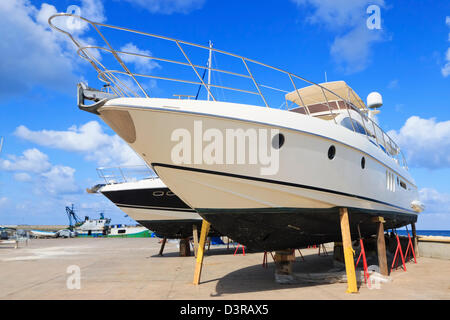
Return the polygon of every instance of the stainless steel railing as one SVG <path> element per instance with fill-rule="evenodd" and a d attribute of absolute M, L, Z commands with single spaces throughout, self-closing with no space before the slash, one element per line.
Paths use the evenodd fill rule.
<path fill-rule="evenodd" d="M 137 165 L 135 166 L 127 166 L 107 167 L 103 167 L 97 168 L 97 172 L 98 176 L 104 180 L 106 184 L 114 184 L 128 182 L 133 182 L 145 179 L 154 179 L 158 177 L 154 171 L 145 165 Z"/>
<path fill-rule="evenodd" d="M 285 94 L 291 91 L 297 92 L 299 100 L 307 115 L 311 115 L 308 105 L 304 103 L 301 95 L 298 90 L 306 85 L 319 87 L 323 95 L 323 104 L 328 108 L 330 115 L 334 115 L 333 109 L 329 103 L 336 101 L 343 101 L 355 132 L 354 121 L 358 120 L 363 126 L 368 139 L 375 142 L 385 153 L 396 160 L 399 165 L 407 168 L 406 160 L 396 143 L 368 116 L 369 110 L 355 95 L 354 90 L 349 90 L 347 98 L 341 96 L 326 87 L 284 70 L 238 55 L 217 49 L 168 37 L 92 21 L 77 15 L 65 13 L 59 13 L 50 17 L 48 21 L 52 28 L 68 36 L 77 47 L 77 54 L 90 63 L 97 72 L 98 78 L 116 95 L 120 97 L 150 97 L 145 87 L 138 79 L 150 79 L 168 81 L 190 85 L 202 86 L 213 101 L 219 101 L 213 91 L 219 89 L 241 94 L 247 94 L 253 96 L 258 96 L 265 107 L 280 108 L 280 101 L 284 102 L 284 96 L 275 103 L 270 102 L 275 94 Z M 119 50 L 115 50 L 100 29 L 110 32 L 117 31 L 126 32 L 130 34 L 173 43 L 185 61 L 158 57 L 148 54 Z M 194 79 L 185 79 L 152 73 L 133 72 L 123 61 L 131 58 L 136 59 L 147 59 L 151 61 L 157 61 L 192 69 Z M 235 60 L 242 64 L 244 72 L 214 68 L 193 63 L 187 52 L 187 48 L 194 48 L 216 53 Z M 93 28 L 104 44 L 104 46 L 94 45 L 84 45 L 70 32 L 62 29 L 54 24 L 55 18 L 64 18 L 77 19 Z M 206 83 L 198 72 L 202 69 L 223 75 L 235 77 L 249 81 L 253 89 L 238 87 L 235 82 L 226 86 L 222 84 Z M 257 68 L 274 71 L 286 78 L 292 87 L 288 90 L 257 81 L 255 74 Z M 111 55 L 123 70 L 115 70 L 107 68 L 95 55 L 96 51 Z M 350 110 L 354 111 L 359 120 L 352 117 Z M 270 90 L 271 94 L 264 93 L 263 90 Z M 342 111 L 338 103 L 338 110 Z M 286 105 L 289 111 L 287 100 Z M 355 101 L 356 105 L 351 101 Z"/>

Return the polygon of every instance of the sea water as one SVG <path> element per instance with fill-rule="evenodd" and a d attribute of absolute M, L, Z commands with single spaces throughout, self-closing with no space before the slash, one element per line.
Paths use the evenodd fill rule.
<path fill-rule="evenodd" d="M 443 236 L 450 237 L 450 230 L 416 230 L 416 234 L 418 235 L 427 236 Z M 407 233 L 406 229 L 399 229 L 397 231 L 399 235 L 407 235 Z M 411 234 L 411 230 L 412 229 L 408 228 L 410 234 Z"/>

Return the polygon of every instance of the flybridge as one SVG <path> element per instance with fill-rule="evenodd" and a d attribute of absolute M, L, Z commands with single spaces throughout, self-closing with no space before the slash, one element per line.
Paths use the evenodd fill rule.
<path fill-rule="evenodd" d="M 94 112 L 108 99 L 114 97 L 151 97 L 149 88 L 156 87 L 155 83 L 171 83 L 163 89 L 158 88 L 161 95 L 195 96 L 200 88 L 204 90 L 204 100 L 234 102 L 298 112 L 310 116 L 319 115 L 313 110 L 321 110 L 320 115 L 337 124 L 336 115 L 340 113 L 347 113 L 353 131 L 365 134 L 368 139 L 396 161 L 400 165 L 407 169 L 406 160 L 395 142 L 369 116 L 371 112 L 354 91 L 344 81 L 330 82 L 318 84 L 287 71 L 238 55 L 214 48 L 210 45 L 205 46 L 159 35 L 91 21 L 87 19 L 73 14 L 61 13 L 49 17 L 49 23 L 52 28 L 67 35 L 78 48 L 78 54 L 92 65 L 97 72 L 98 79 L 104 82 L 105 92 L 97 91 L 79 85 L 79 107 L 84 110 Z M 87 45 L 79 39 L 75 39 L 75 32 L 69 27 L 74 24 L 66 23 L 67 30 L 58 22 L 64 19 L 77 19 L 90 27 L 102 45 Z M 117 50 L 117 39 L 124 39 L 141 43 L 153 44 L 152 51 L 138 49 L 131 41 Z M 153 50 L 161 50 L 162 46 L 166 48 L 164 53 L 170 57 L 159 57 L 153 54 Z M 84 106 L 84 99 L 97 101 L 93 106 Z M 213 66 L 216 57 L 220 58 L 221 64 L 227 66 L 219 68 L 217 63 Z M 205 57 L 209 57 L 207 66 L 202 62 Z M 208 70 L 208 82 L 203 79 Z"/>

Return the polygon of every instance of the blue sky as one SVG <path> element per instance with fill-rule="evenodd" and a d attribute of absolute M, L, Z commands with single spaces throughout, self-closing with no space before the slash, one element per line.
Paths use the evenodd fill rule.
<path fill-rule="evenodd" d="M 164 35 L 205 45 L 212 39 L 215 47 L 285 69 L 316 82 L 323 82 L 325 71 L 329 80 L 344 80 L 364 99 L 372 90 L 383 94 L 384 105 L 378 118 L 382 127 L 392 135 L 405 151 L 411 171 L 427 209 L 419 218 L 418 229 L 450 229 L 450 65 L 450 1 L 328 0 L 227 1 L 209 0 L 73 0 L 49 1 L 1 0 L 0 5 L 0 77 L 0 135 L 6 138 L 0 158 L 0 224 L 47 224 L 66 223 L 65 206 L 73 202 L 79 215 L 95 216 L 102 211 L 117 223 L 132 221 L 101 196 L 86 194 L 85 188 L 102 181 L 96 175 L 96 167 L 138 163 L 139 159 L 106 125 L 93 115 L 79 111 L 76 107 L 75 86 L 81 79 L 93 86 L 98 86 L 93 69 L 74 54 L 73 47 L 64 38 L 49 29 L 46 20 L 54 12 L 66 12 L 70 5 L 81 7 L 81 15 L 93 20 Z M 171 51 L 163 46 L 148 46 L 142 41 L 119 34 L 114 41 L 158 56 L 171 55 Z M 368 5 L 378 5 L 381 9 L 381 29 L 369 30 L 366 26 Z M 131 61 L 130 65 L 155 74 L 168 70 L 164 64 L 141 64 Z M 145 83 L 152 95 L 168 95 L 167 85 L 158 81 Z M 88 43 L 99 43 L 90 30 L 80 30 L 76 35 Z M 207 57 L 198 55 L 197 63 L 204 64 Z M 222 60 L 217 56 L 219 67 Z"/>

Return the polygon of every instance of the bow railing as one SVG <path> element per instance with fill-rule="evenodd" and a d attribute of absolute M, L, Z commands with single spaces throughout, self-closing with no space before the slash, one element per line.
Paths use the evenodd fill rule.
<path fill-rule="evenodd" d="M 113 184 L 129 182 L 134 182 L 139 181 L 145 179 L 154 179 L 158 177 L 154 171 L 145 165 L 138 165 L 134 166 L 127 166 L 107 167 L 103 167 L 97 168 L 97 172 L 98 176 L 104 180 L 106 184 Z"/>

